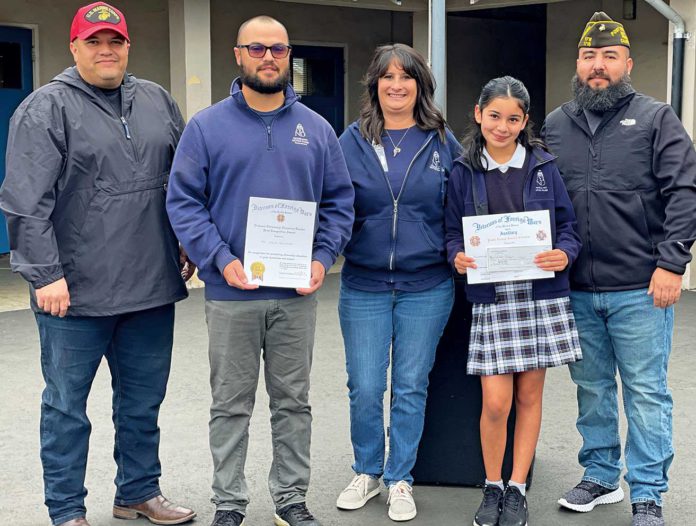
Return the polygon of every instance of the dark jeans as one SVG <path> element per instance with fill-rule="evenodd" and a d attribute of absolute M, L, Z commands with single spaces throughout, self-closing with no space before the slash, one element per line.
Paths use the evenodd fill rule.
<path fill-rule="evenodd" d="M 106 357 L 112 378 L 113 399 L 112 403 L 115 432 L 114 458 L 117 465 L 115 503 L 123 505 L 140 503 L 160 494 L 158 481 L 161 471 L 158 455 L 159 440 L 158 411 L 165 394 L 170 368 L 173 338 L 174 306 L 170 304 L 149 310 L 106 317 L 71 317 L 59 318 L 44 314 L 36 314 L 40 337 L 42 370 L 46 386 L 42 395 L 41 418 L 41 457 L 44 475 L 45 501 L 54 525 L 85 515 L 84 499 L 87 493 L 84 483 L 91 425 L 86 414 L 86 403 L 92 383 L 102 358 Z"/>

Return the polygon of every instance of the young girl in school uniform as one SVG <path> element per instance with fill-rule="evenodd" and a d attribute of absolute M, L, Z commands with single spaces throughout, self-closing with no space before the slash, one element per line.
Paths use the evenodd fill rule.
<path fill-rule="evenodd" d="M 541 140 L 534 137 L 528 122 L 530 99 L 524 84 L 511 76 L 491 80 L 484 87 L 474 111 L 476 125 L 465 140 L 463 156 L 457 160 L 449 181 L 446 212 L 446 236 L 449 261 L 460 275 L 477 266 L 475 259 L 464 254 L 462 216 L 550 210 L 552 250 L 536 254 L 534 262 L 541 269 L 555 272 L 555 277 L 546 279 L 466 285 L 467 298 L 473 305 L 467 373 L 481 376 L 483 399 L 480 430 L 486 477 L 482 502 L 475 516 L 474 524 L 478 526 L 526 526 L 528 519 L 525 484 L 540 432 L 543 388 L 546 368 L 561 365 L 581 359 L 580 346 L 569 299 L 568 269 L 577 255 L 580 247 L 574 211 L 554 160 Z M 512 474 L 506 488 L 503 483 L 501 470 L 506 442 L 506 425 L 514 396 L 516 411 Z"/>

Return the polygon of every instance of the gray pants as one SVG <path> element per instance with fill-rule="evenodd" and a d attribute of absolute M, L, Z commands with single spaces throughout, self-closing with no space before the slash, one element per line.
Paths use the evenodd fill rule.
<path fill-rule="evenodd" d="M 244 468 L 247 454 L 249 421 L 253 410 L 259 374 L 261 353 L 263 348 L 265 381 L 270 400 L 273 458 L 269 476 L 269 490 L 277 508 L 304 501 L 310 477 L 311 408 L 308 402 L 317 300 L 312 296 L 275 300 L 235 301 L 206 301 L 206 317 L 208 328 L 212 399 L 209 436 L 214 468 L 212 502 L 221 510 L 233 510 L 244 513 L 249 500 Z"/>

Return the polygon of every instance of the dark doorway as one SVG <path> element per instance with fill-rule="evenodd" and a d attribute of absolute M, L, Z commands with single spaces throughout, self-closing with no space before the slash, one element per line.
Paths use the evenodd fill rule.
<path fill-rule="evenodd" d="M 301 102 L 324 117 L 333 127 L 338 136 L 344 130 L 344 60 L 342 47 L 293 45 L 292 54 L 293 88 L 301 97 Z"/>
<path fill-rule="evenodd" d="M 31 29 L 4 26 L 0 26 L 0 185 L 3 181 L 5 176 L 5 156 L 7 143 L 9 122 L 12 115 L 19 104 L 33 90 L 32 53 L 32 33 Z M 4 215 L 0 214 L 0 254 L 9 252 L 9 243 Z"/>
<path fill-rule="evenodd" d="M 484 84 L 492 78 L 510 75 L 524 82 L 530 94 L 531 102 L 530 119 L 534 122 L 537 133 L 545 117 L 546 92 L 546 5 L 535 5 L 463 11 L 448 14 L 447 42 L 448 64 L 448 121 L 459 138 L 472 119 L 473 108 Z"/>

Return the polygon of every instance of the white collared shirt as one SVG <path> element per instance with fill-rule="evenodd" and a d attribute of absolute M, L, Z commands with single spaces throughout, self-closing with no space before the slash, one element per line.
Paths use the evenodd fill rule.
<path fill-rule="evenodd" d="M 506 173 L 510 167 L 519 169 L 523 167 L 526 155 L 526 149 L 522 144 L 518 142 L 514 153 L 510 160 L 505 163 L 500 164 L 495 161 L 484 146 L 483 151 L 482 162 L 487 168 L 487 172 L 495 169 L 499 169 L 501 173 Z"/>

